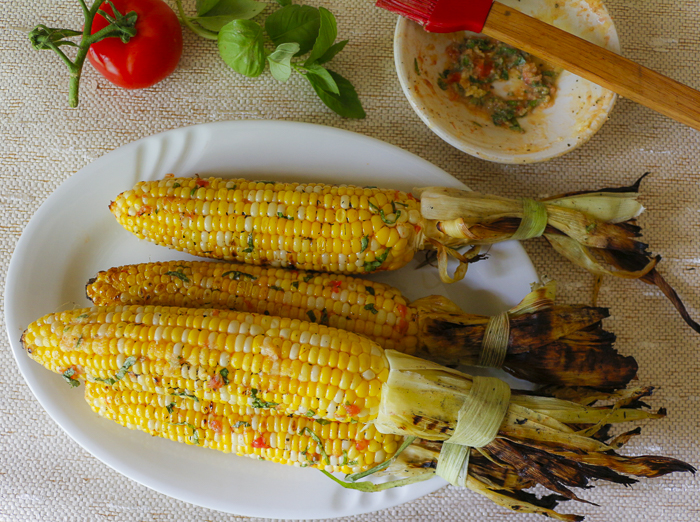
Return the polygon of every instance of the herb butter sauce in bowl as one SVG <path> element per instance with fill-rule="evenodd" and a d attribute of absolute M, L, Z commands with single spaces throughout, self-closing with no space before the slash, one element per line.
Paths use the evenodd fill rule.
<path fill-rule="evenodd" d="M 585 143 L 597 132 L 606 120 L 616 100 L 614 93 L 567 71 L 556 68 L 534 57 L 481 35 L 468 32 L 437 34 L 425 32 L 422 27 L 401 17 L 396 28 L 394 44 L 395 62 L 401 85 L 412 107 L 432 131 L 455 147 L 478 158 L 501 163 L 529 163 L 547 160 L 561 155 Z M 502 3 L 618 53 L 620 49 L 617 31 L 601 0 L 502 0 Z"/>

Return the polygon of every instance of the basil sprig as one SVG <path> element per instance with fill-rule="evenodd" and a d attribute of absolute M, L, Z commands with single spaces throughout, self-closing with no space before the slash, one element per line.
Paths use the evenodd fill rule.
<path fill-rule="evenodd" d="M 361 119 L 365 114 L 358 96 L 351 82 L 339 74 L 325 67 L 347 44 L 347 40 L 336 42 L 337 26 L 335 16 L 326 8 L 292 4 L 291 0 L 275 0 L 281 7 L 268 15 L 262 24 L 252 20 L 270 4 L 251 0 L 196 0 L 197 16 L 186 17 L 181 0 L 176 0 L 180 16 L 185 24 L 199 36 L 217 41 L 220 56 L 228 66 L 239 73 L 252 78 L 262 75 L 268 63 L 271 75 L 280 82 L 287 82 L 294 71 L 306 78 L 322 102 L 332 110 L 343 117 Z"/>

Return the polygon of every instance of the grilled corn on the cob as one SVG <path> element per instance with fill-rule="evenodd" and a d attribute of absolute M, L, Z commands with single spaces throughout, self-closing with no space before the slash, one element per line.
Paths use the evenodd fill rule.
<path fill-rule="evenodd" d="M 180 250 L 209 257 L 253 263 L 350 273 L 400 268 L 412 258 L 419 238 L 417 228 L 422 226 L 418 201 L 404 192 L 358 187 L 334 187 L 317 184 L 299 184 L 258 181 L 187 178 L 172 178 L 157 182 L 144 182 L 119 196 L 109 207 L 120 222 L 140 237 Z"/>
<path fill-rule="evenodd" d="M 167 178 L 161 181 L 138 183 L 134 189 L 121 193 L 110 206 L 110 210 L 124 227 L 140 237 L 171 248 L 197 255 L 225 260 L 348 274 L 398 269 L 411 261 L 417 251 L 436 241 L 447 246 L 466 244 L 463 240 L 451 238 L 436 229 L 436 222 L 424 221 L 420 211 L 420 202 L 409 193 L 372 187 L 332 186 L 318 183 L 306 184 L 260 181 L 189 178 Z"/>
<path fill-rule="evenodd" d="M 186 444 L 214 449 L 247 457 L 301 467 L 312 467 L 330 472 L 362 473 L 397 456 L 398 460 L 386 468 L 387 472 L 404 478 L 407 482 L 433 476 L 442 444 L 418 440 L 399 455 L 395 455 L 404 438 L 377 432 L 371 424 L 323 422 L 296 416 L 271 416 L 212 402 L 126 389 L 117 390 L 115 386 L 86 382 L 85 399 L 96 413 L 125 427 Z M 577 520 L 577 518 L 559 514 L 552 509 L 557 504 L 541 500 L 521 490 L 535 486 L 535 480 L 522 478 L 509 467 L 494 463 L 474 450 L 470 458 L 468 487 L 508 508 L 523 512 L 540 513 L 558 520 Z"/>
<path fill-rule="evenodd" d="M 131 429 L 137 429 L 153 435 L 189 444 L 290 465 L 315 467 L 332 472 L 355 473 L 364 471 L 392 457 L 400 445 L 403 437 L 380 434 L 373 426 L 360 423 L 331 422 L 302 416 L 275 416 L 256 412 L 252 409 L 173 395 L 121 389 L 100 383 L 86 382 L 85 396 L 92 409 L 101 415 Z"/>
<path fill-rule="evenodd" d="M 409 303 L 399 291 L 387 285 L 348 276 L 261 267 L 232 263 L 171 261 L 116 267 L 100 273 L 87 284 L 87 295 L 97 305 L 134 304 L 226 308 L 310 321 L 355 332 L 370 338 L 384 348 L 421 356 L 448 365 L 465 364 L 469 365 L 486 364 L 484 340 L 491 318 L 464 313 L 448 299 L 434 296 Z M 504 369 L 514 375 L 537 383 L 612 389 L 623 387 L 636 375 L 637 365 L 633 358 L 620 356 L 612 347 L 615 337 L 595 324 L 608 315 L 606 309 L 580 306 L 560 306 L 554 304 L 554 285 L 550 283 L 528 295 L 509 320 L 509 332 L 501 358 L 489 364 Z"/>

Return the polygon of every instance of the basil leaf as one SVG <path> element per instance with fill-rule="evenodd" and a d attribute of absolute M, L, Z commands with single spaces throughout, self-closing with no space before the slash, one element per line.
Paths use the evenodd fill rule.
<path fill-rule="evenodd" d="M 175 389 L 170 389 L 169 394 L 179 396 L 185 398 L 193 399 L 195 403 L 196 402 L 199 402 L 199 398 L 194 395 L 190 394 L 186 391 L 178 391 Z"/>
<path fill-rule="evenodd" d="M 305 65 L 309 65 L 315 62 L 324 55 L 333 44 L 337 36 L 337 27 L 336 20 L 333 14 L 323 7 L 319 7 L 320 21 L 319 33 L 313 45 L 311 53 L 305 63 Z"/>
<path fill-rule="evenodd" d="M 330 61 L 340 52 L 341 52 L 349 41 L 347 40 L 343 40 L 331 46 L 320 58 L 315 61 L 318 65 L 326 63 Z"/>
<path fill-rule="evenodd" d="M 206 29 L 215 32 L 220 31 L 222 27 L 233 20 L 242 19 L 250 19 L 262 12 L 267 5 L 266 3 L 253 0 L 220 0 L 214 8 L 207 12 L 205 16 L 199 16 L 193 20 Z"/>
<path fill-rule="evenodd" d="M 196 0 L 196 10 L 198 17 L 208 12 L 216 6 L 221 0 Z"/>
<path fill-rule="evenodd" d="M 136 356 L 129 356 L 125 361 L 120 369 L 115 375 L 114 377 L 104 379 L 95 377 L 95 381 L 102 382 L 108 385 L 114 385 L 118 381 L 124 378 L 129 370 L 137 361 Z"/>
<path fill-rule="evenodd" d="M 375 307 L 373 303 L 371 303 L 364 306 L 365 311 L 366 310 L 368 310 L 373 314 L 378 314 L 379 312 Z"/>
<path fill-rule="evenodd" d="M 315 77 L 313 80 L 309 79 L 316 89 L 317 86 L 327 92 L 339 95 L 339 90 L 338 86 L 333 78 L 327 70 L 321 66 L 316 64 L 313 64 L 304 68 L 307 72 L 307 76 L 311 75 Z"/>
<path fill-rule="evenodd" d="M 269 402 L 263 400 L 257 396 L 258 390 L 254 388 L 251 391 L 251 407 L 258 409 L 273 409 L 279 404 L 271 401 Z"/>
<path fill-rule="evenodd" d="M 62 375 L 65 381 L 72 387 L 77 387 L 80 385 L 80 381 L 76 378 L 74 377 L 75 373 L 75 369 L 73 368 L 68 368 Z"/>
<path fill-rule="evenodd" d="M 233 280 L 238 281 L 243 279 L 240 278 L 247 278 L 252 281 L 256 280 L 258 278 L 251 274 L 246 273 L 238 271 L 228 271 L 223 273 L 221 277 L 228 277 Z"/>
<path fill-rule="evenodd" d="M 237 72 L 249 77 L 257 77 L 263 72 L 265 65 L 265 53 L 263 41 L 263 31 L 261 26 L 255 22 L 248 20 L 234 20 L 222 28 L 218 36 L 218 44 L 220 55 L 227 65 Z"/>
<path fill-rule="evenodd" d="M 296 5 L 292 4 L 270 14 L 265 21 L 265 28 L 269 36 L 276 46 L 284 43 L 297 42 L 301 47 L 296 55 L 303 55 L 311 50 L 319 34 L 320 20 L 319 10 L 313 7 Z"/>
<path fill-rule="evenodd" d="M 181 269 L 176 271 L 169 271 L 164 274 L 172 277 L 176 277 L 186 283 L 190 282 L 189 278 L 183 273 Z"/>
<path fill-rule="evenodd" d="M 364 252 L 367 248 L 369 244 L 369 240 L 368 236 L 363 236 L 361 240 L 361 249 L 360 253 Z"/>
<path fill-rule="evenodd" d="M 372 272 L 379 269 L 388 256 L 391 249 L 387 248 L 384 253 L 375 257 L 375 261 L 370 262 L 366 261 L 364 263 L 364 267 L 366 272 Z"/>
<path fill-rule="evenodd" d="M 339 94 L 334 94 L 323 89 L 315 83 L 319 77 L 311 74 L 304 75 L 311 84 L 319 97 L 325 105 L 338 114 L 343 117 L 360 119 L 365 118 L 366 115 L 362 107 L 356 92 L 354 88 L 350 82 L 339 74 L 329 70 L 329 73 L 335 82 L 339 90 Z"/>
<path fill-rule="evenodd" d="M 275 51 L 270 54 L 267 58 L 270 65 L 270 72 L 275 79 L 281 82 L 286 82 L 289 78 L 292 72 L 291 63 L 291 59 L 299 50 L 299 44 L 295 42 L 288 43 L 284 43 L 279 45 Z"/>

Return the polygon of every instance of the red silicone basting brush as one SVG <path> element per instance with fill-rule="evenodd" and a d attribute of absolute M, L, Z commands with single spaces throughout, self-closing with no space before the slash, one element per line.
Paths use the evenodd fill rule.
<path fill-rule="evenodd" d="M 493 0 L 378 0 L 376 5 L 410 19 L 422 25 L 428 32 L 443 33 L 467 30 L 487 35 L 552 63 L 695 129 L 700 131 L 700 92 L 642 66 L 605 49 Z"/>

